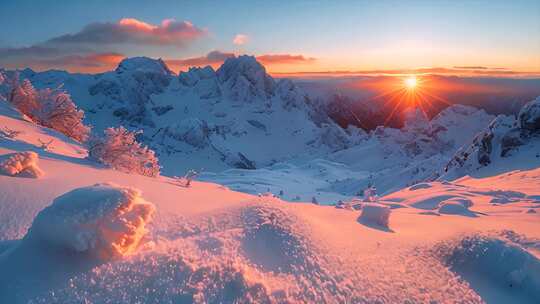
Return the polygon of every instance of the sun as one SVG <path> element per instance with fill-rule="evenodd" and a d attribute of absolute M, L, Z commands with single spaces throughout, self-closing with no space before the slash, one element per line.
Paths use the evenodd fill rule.
<path fill-rule="evenodd" d="M 404 81 L 405 86 L 409 89 L 414 89 L 417 85 L 418 83 L 416 77 L 413 76 L 406 78 Z"/>

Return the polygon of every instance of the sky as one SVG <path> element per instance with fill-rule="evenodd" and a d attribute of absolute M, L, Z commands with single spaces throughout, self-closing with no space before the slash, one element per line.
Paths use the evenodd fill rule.
<path fill-rule="evenodd" d="M 0 0 L 0 65 L 7 68 L 64 69 L 74 72 L 98 72 L 113 69 L 123 57 L 146 56 L 164 59 L 174 72 L 193 66 L 212 65 L 216 68 L 227 57 L 242 54 L 254 55 L 273 73 L 389 73 L 428 71 L 439 73 L 466 73 L 476 75 L 526 75 L 540 72 L 540 0 L 491 1 L 477 0 L 447 1 L 243 1 L 60 1 Z"/>

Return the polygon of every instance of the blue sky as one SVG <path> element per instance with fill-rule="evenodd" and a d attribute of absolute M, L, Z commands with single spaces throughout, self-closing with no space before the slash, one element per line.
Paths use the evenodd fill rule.
<path fill-rule="evenodd" d="M 165 19 L 187 20 L 208 34 L 180 46 L 137 45 L 108 47 L 107 51 L 113 51 L 127 56 L 142 55 L 175 59 L 202 56 L 213 50 L 259 55 L 270 54 L 294 54 L 316 59 L 315 61 L 294 63 L 282 65 L 282 69 L 298 71 L 398 69 L 426 67 L 478 66 L 501 67 L 523 71 L 540 69 L 540 1 L 446 1 L 442 0 L 434 1 L 100 1 L 13 1 L 1 0 L 0 8 L 0 48 L 18 48 L 32 46 L 62 35 L 81 31 L 86 25 L 94 23 L 114 23 L 124 18 L 133 18 L 149 24 L 158 25 Z M 231 43 L 236 34 L 245 34 L 249 40 L 242 46 Z"/>

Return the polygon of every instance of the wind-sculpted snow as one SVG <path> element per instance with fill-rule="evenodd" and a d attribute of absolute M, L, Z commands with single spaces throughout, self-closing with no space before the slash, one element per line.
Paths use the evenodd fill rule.
<path fill-rule="evenodd" d="M 139 247 L 147 232 L 147 225 L 151 219 L 154 212 L 154 206 L 143 199 L 140 192 L 135 189 L 119 187 L 111 184 L 96 184 L 96 185 L 73 190 L 55 199 L 52 204 L 40 212 L 34 220 L 23 242 L 44 242 L 52 246 L 56 246 L 80 253 L 86 253 L 97 258 L 106 260 L 123 257 L 132 253 Z"/>
<path fill-rule="evenodd" d="M 358 221 L 368 224 L 379 226 L 383 228 L 389 228 L 389 220 L 391 212 L 390 207 L 381 204 L 373 203 L 362 203 L 362 209 L 361 214 Z"/>
<path fill-rule="evenodd" d="M 22 152 L 4 155 L 0 156 L 0 173 L 5 175 L 21 177 L 39 178 L 45 173 L 41 170 L 38 165 L 38 158 L 39 158 L 37 153 L 28 151 L 29 152 Z"/>
<path fill-rule="evenodd" d="M 540 261 L 538 257 L 530 253 L 527 249 L 508 239 L 493 234 L 473 234 L 454 241 L 443 243 L 436 249 L 442 260 L 454 271 L 470 281 L 471 285 L 479 290 L 486 302 L 536 302 L 540 301 Z"/>
<path fill-rule="evenodd" d="M 451 199 L 445 200 L 439 203 L 438 212 L 441 214 L 449 214 L 469 216 L 475 216 L 474 213 L 469 210 L 469 207 L 472 206 L 472 201 L 468 199 L 458 198 Z"/>

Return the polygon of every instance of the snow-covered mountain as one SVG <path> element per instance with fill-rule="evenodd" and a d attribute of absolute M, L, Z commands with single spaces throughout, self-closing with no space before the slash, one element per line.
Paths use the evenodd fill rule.
<path fill-rule="evenodd" d="M 72 74 L 60 71 L 49 71 L 37 73 L 27 69 L 20 72 L 20 78 L 29 78 L 36 87 L 64 87 L 86 114 L 86 121 L 98 132 L 106 127 L 123 125 L 129 128 L 144 131 L 139 139 L 156 151 L 164 175 L 182 175 L 189 169 L 204 170 L 201 179 L 221 183 L 237 190 L 252 193 L 271 192 L 289 200 L 316 200 L 326 204 L 348 199 L 360 193 L 369 185 L 375 185 L 381 193 L 388 193 L 425 180 L 450 179 L 468 174 L 464 168 L 461 173 L 450 173 L 443 171 L 448 163 L 451 168 L 463 151 L 474 149 L 482 142 L 477 135 L 487 129 L 495 117 L 475 108 L 456 104 L 445 109 L 429 121 L 418 108 L 410 108 L 403 113 L 404 125 L 401 129 L 380 126 L 368 132 L 353 126 L 343 129 L 328 116 L 339 114 L 348 115 L 340 101 L 349 106 L 350 100 L 336 98 L 324 102 L 298 87 L 293 81 L 285 79 L 276 80 L 266 73 L 265 69 L 254 57 L 241 56 L 228 59 L 217 71 L 210 67 L 192 68 L 176 76 L 162 60 L 139 57 L 124 59 L 114 71 L 94 75 Z M 498 117 L 489 128 L 512 128 L 512 118 Z M 505 136 L 505 146 L 530 136 L 514 130 L 515 137 Z M 13 77 L 13 71 L 1 71 L 4 78 Z M 523 109 L 523 113 L 534 113 L 535 108 Z"/>
<path fill-rule="evenodd" d="M 162 60 L 139 57 L 124 59 L 114 71 L 93 75 L 71 74 L 59 71 L 35 72 L 26 69 L 20 73 L 20 77 L 30 79 L 36 88 L 62 86 L 72 95 L 73 99 L 86 113 L 86 121 L 98 131 L 110 126 L 124 125 L 130 128 L 145 131 L 140 139 L 157 152 L 165 174 L 181 174 L 188 168 L 215 170 L 230 168 L 254 169 L 299 156 L 312 155 L 312 157 L 352 146 L 355 141 L 355 136 L 335 124 L 317 103 L 291 81 L 286 79 L 277 81 L 267 74 L 264 67 L 252 56 L 241 56 L 229 59 L 216 71 L 209 67 L 191 69 L 176 76 Z"/>
<path fill-rule="evenodd" d="M 455 154 L 444 168 L 443 178 L 452 179 L 466 175 L 483 176 L 514 170 L 535 168 L 540 166 L 540 97 L 523 106 L 517 117 L 498 115 L 483 132 L 478 134 L 470 145 L 466 145 Z"/>

